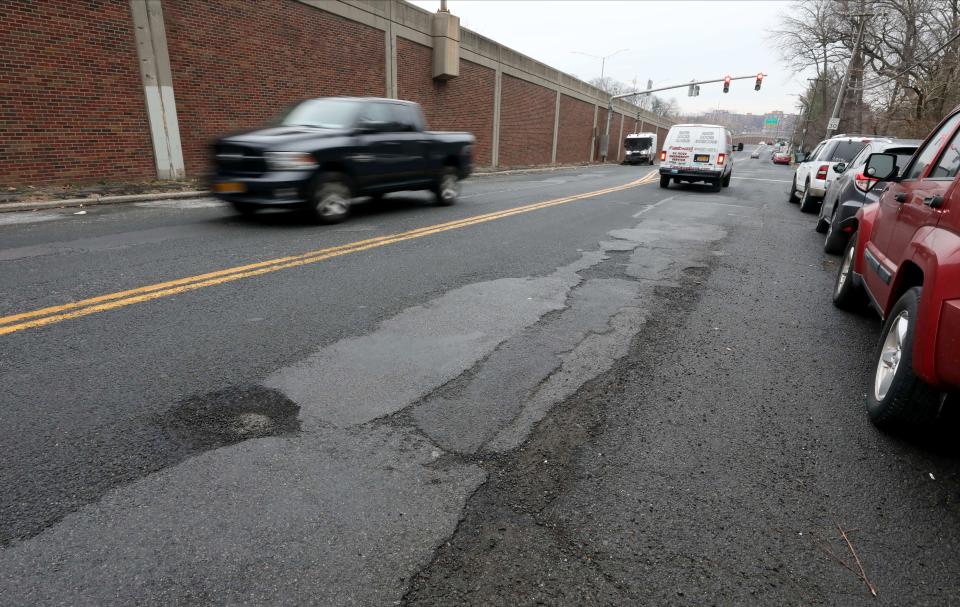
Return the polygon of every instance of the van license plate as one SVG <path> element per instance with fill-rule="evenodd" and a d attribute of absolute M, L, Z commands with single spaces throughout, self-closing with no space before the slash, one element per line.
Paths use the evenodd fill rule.
<path fill-rule="evenodd" d="M 228 182 L 224 182 L 220 183 L 216 183 L 213 188 L 215 192 L 222 193 L 242 193 L 246 191 L 246 187 L 244 183 Z"/>
<path fill-rule="evenodd" d="M 710 163 L 710 154 L 695 154 L 694 157 L 694 162 L 703 163 Z"/>

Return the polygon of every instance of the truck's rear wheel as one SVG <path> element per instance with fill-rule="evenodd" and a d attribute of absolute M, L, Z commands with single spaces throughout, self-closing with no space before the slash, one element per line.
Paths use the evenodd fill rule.
<path fill-rule="evenodd" d="M 442 206 L 449 206 L 455 204 L 460 194 L 460 190 L 459 179 L 456 168 L 448 166 L 444 168 L 434 188 L 434 193 L 437 199 L 437 203 Z"/>
<path fill-rule="evenodd" d="M 665 189 L 669 187 L 670 181 L 670 177 L 668 176 L 660 176 L 660 187 Z"/>

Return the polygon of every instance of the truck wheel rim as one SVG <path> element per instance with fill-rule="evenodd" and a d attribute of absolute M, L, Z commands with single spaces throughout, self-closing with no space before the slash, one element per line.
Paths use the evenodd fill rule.
<path fill-rule="evenodd" d="M 319 213 L 324 217 L 330 217 L 342 215 L 347 211 L 348 205 L 348 199 L 345 194 L 342 187 L 338 186 L 329 186 L 322 195 L 318 207 Z"/>
<path fill-rule="evenodd" d="M 902 355 L 904 345 L 909 327 L 909 313 L 904 309 L 892 322 L 882 345 L 875 378 L 875 397 L 879 401 L 885 398 L 888 393 L 894 378 L 898 370 Z"/>
<path fill-rule="evenodd" d="M 441 198 L 447 202 L 454 200 L 457 196 L 458 192 L 458 181 L 455 175 L 449 174 L 443 176 L 441 184 Z"/>
<path fill-rule="evenodd" d="M 836 290 L 838 296 L 844 287 L 853 262 L 854 251 L 854 247 L 849 247 L 844 257 L 838 278 Z"/>

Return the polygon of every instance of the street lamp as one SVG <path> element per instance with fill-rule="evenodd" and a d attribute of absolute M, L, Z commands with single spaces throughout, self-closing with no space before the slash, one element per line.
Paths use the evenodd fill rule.
<path fill-rule="evenodd" d="M 616 51 L 605 56 L 599 56 L 588 53 L 577 51 L 569 51 L 575 54 L 579 54 L 601 60 L 601 73 L 600 80 L 601 86 L 604 82 L 605 66 L 606 60 L 620 53 L 631 50 L 627 48 L 623 48 Z"/>

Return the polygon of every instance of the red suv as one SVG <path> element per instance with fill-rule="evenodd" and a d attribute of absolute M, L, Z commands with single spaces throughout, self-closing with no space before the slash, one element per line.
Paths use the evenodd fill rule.
<path fill-rule="evenodd" d="M 850 240 L 837 277 L 833 300 L 838 306 L 850 309 L 863 289 L 884 320 L 882 335 L 875 352 L 875 370 L 867 398 L 867 410 L 874 424 L 888 428 L 915 425 L 935 419 L 951 394 L 960 391 L 960 176 L 960 106 L 937 126 L 909 161 L 898 178 L 897 156 L 890 154 L 872 153 L 866 161 L 864 173 L 886 184 L 877 204 L 860 212 L 857 232 Z"/>

